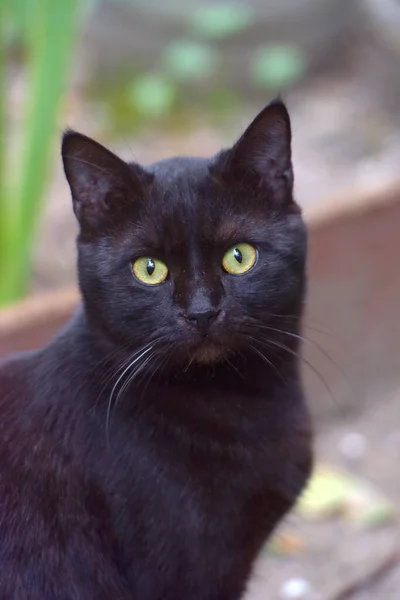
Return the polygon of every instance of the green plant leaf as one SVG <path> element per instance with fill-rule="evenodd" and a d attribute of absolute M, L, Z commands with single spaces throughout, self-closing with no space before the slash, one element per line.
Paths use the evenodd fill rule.
<path fill-rule="evenodd" d="M 349 489 L 349 481 L 347 475 L 328 466 L 323 464 L 317 464 L 305 490 L 297 502 L 296 509 L 301 516 L 307 519 L 313 520 L 324 519 L 341 512 L 345 504 Z"/>
<path fill-rule="evenodd" d="M 275 88 L 285 88 L 291 85 L 302 77 L 306 69 L 306 60 L 301 50 L 295 46 L 291 45 L 266 45 L 259 48 L 251 64 L 251 76 L 254 83 L 259 87 L 268 89 Z"/>
<path fill-rule="evenodd" d="M 2 213 L 2 207 L 5 201 L 5 188 L 4 183 L 5 169 L 6 121 L 6 96 L 7 84 L 6 79 L 7 75 L 6 70 L 6 45 L 5 41 L 6 23 L 6 13 L 4 4 L 0 3 L 0 40 L 4 40 L 2 44 L 0 41 L 0 220 Z M 1 246 L 2 242 L 0 238 L 0 257 L 1 255 Z"/>
<path fill-rule="evenodd" d="M 18 3 L 20 8 L 28 11 L 23 15 L 27 25 L 23 26 L 23 18 L 19 21 L 22 28 L 23 41 L 27 51 L 27 77 L 28 81 L 26 134 L 23 140 L 21 163 L 18 168 L 18 179 L 1 181 L 0 202 L 0 303 L 7 303 L 20 297 L 26 291 L 30 268 L 31 247 L 38 218 L 41 210 L 59 109 L 65 89 L 68 72 L 68 64 L 71 54 L 78 14 L 78 0 L 27 0 Z"/>
<path fill-rule="evenodd" d="M 135 110 L 145 118 L 158 118 L 167 115 L 170 111 L 175 101 L 177 94 L 177 89 L 173 83 L 161 75 L 154 74 L 152 75 L 146 75 L 138 76 L 133 82 L 130 89 L 129 94 L 130 99 Z"/>
<path fill-rule="evenodd" d="M 206 7 L 201 7 L 194 12 L 190 20 L 190 25 L 195 32 L 205 37 L 216 39 L 221 39 L 233 36 L 245 30 L 254 22 L 255 18 L 253 10 L 244 4 L 234 3 L 222 3 L 213 5 Z"/>
<path fill-rule="evenodd" d="M 197 80 L 202 79 L 208 76 L 214 71 L 217 61 L 217 57 L 215 51 L 208 45 L 185 40 L 182 40 L 173 42 L 166 47 L 164 52 L 163 61 L 166 68 L 174 77 L 183 80 Z"/>

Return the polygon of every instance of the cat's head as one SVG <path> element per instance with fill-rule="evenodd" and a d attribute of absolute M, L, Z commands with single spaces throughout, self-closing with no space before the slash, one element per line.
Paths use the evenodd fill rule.
<path fill-rule="evenodd" d="M 79 258 L 79 279 L 85 307 L 92 326 L 113 341 L 130 349 L 152 346 L 179 360 L 210 361 L 219 360 L 231 352 L 243 351 L 278 336 L 274 329 L 285 329 L 295 332 L 301 315 L 305 283 L 306 233 L 299 209 L 293 199 L 293 177 L 291 159 L 291 131 L 289 115 L 283 103 L 276 99 L 261 112 L 234 146 L 211 158 L 173 158 L 156 163 L 147 168 L 125 162 L 91 139 L 69 130 L 64 136 L 62 150 L 65 171 L 72 193 L 74 210 L 80 226 L 78 242 Z"/>

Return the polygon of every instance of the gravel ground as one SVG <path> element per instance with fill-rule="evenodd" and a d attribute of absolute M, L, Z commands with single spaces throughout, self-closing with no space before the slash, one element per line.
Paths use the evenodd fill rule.
<path fill-rule="evenodd" d="M 260 561 L 246 600 L 400 600 L 400 532 L 398 520 L 384 526 L 373 528 L 358 528 L 338 519 L 329 520 L 316 524 L 307 522 L 292 514 L 282 528 L 297 534 L 306 541 L 305 550 L 294 558 L 265 557 Z M 371 482 L 391 500 L 396 508 L 400 508 L 400 487 L 398 463 L 400 452 L 399 392 L 377 400 L 377 404 L 344 422 L 338 421 L 325 424 L 317 438 L 317 457 L 331 464 L 344 469 Z M 357 459 L 350 460 L 344 451 L 343 439 L 350 433 L 363 437 L 364 448 Z M 301 595 L 285 595 L 285 584 L 293 578 L 304 580 L 309 583 L 309 591 Z M 354 583 L 356 588 L 353 593 L 349 593 Z M 394 564 L 392 569 L 387 562 L 391 560 Z M 382 569 L 382 577 L 377 577 Z M 365 584 L 365 589 L 357 589 Z"/>

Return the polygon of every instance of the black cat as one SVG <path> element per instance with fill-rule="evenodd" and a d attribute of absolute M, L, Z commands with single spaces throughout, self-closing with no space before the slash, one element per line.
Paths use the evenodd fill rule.
<path fill-rule="evenodd" d="M 290 120 L 284 104 L 278 99 L 265 108 L 234 146 L 212 158 L 171 158 L 145 169 L 135 164 L 128 164 L 91 139 L 69 130 L 63 138 L 62 155 L 80 231 L 78 242 L 80 286 L 84 302 L 71 322 L 46 348 L 9 359 L 0 368 L 0 600 L 236 600 L 242 598 L 257 554 L 281 518 L 292 506 L 306 482 L 311 466 L 311 432 L 301 384 L 298 355 L 305 286 L 306 230 L 292 195 L 291 139 Z"/>

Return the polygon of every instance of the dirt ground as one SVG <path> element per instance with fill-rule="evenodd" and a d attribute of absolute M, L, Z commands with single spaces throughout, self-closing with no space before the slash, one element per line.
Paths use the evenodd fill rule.
<path fill-rule="evenodd" d="M 366 188 L 373 182 L 397 178 L 400 155 L 400 135 L 394 133 L 390 116 L 376 113 L 368 106 L 359 102 L 363 91 L 350 80 L 330 80 L 309 87 L 306 97 L 299 95 L 291 99 L 294 135 L 294 159 L 297 177 L 296 192 L 307 216 L 321 198 L 342 190 Z M 373 528 L 357 528 L 339 519 L 330 519 L 317 524 L 304 521 L 293 513 L 281 528 L 298 534 L 305 542 L 305 548 L 295 557 L 261 556 L 245 600 L 400 600 L 400 558 L 394 554 L 400 546 L 399 526 L 397 522 Z M 400 393 L 393 392 L 390 396 L 376 397 L 376 403 L 342 420 L 334 418 L 317 426 L 317 457 L 331 464 L 341 467 L 374 483 L 396 506 L 400 508 L 400 426 L 399 411 Z M 39 233 L 35 258 L 33 289 L 54 288 L 75 280 L 75 260 L 74 241 L 76 227 L 71 208 L 68 190 L 58 163 L 49 192 L 44 223 Z M 160 137 L 150 134 L 141 140 L 116 140 L 111 147 L 127 159 L 133 156 L 144 164 L 171 154 L 192 153 L 206 155 L 211 154 L 234 139 L 250 116 L 250 110 L 230 133 L 216 131 L 206 126 L 200 130 L 185 136 Z M 363 440 L 363 449 L 357 458 L 350 458 L 343 449 L 345 437 L 355 433 Z M 86 133 L 96 135 L 89 116 L 76 115 L 68 124 Z M 298 590 L 287 583 L 296 578 Z"/>
<path fill-rule="evenodd" d="M 265 556 L 259 563 L 246 600 L 282 600 L 286 599 L 323 600 L 400 600 L 400 533 L 398 520 L 379 527 L 357 528 L 338 518 L 316 523 L 309 523 L 294 514 L 290 516 L 281 528 L 298 534 L 305 542 L 305 549 L 294 558 L 280 558 Z M 391 500 L 396 508 L 400 507 L 400 481 L 398 463 L 400 455 L 400 427 L 399 410 L 400 392 L 376 400 L 377 404 L 343 422 L 339 420 L 317 426 L 318 434 L 316 446 L 318 458 L 372 482 Z M 363 437 L 364 451 L 356 458 L 350 459 L 344 451 L 344 439 L 355 433 Z M 310 589 L 302 595 L 285 595 L 285 583 L 294 578 L 306 580 Z"/>

